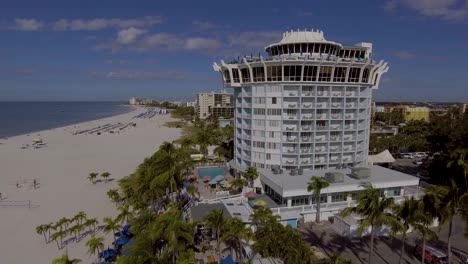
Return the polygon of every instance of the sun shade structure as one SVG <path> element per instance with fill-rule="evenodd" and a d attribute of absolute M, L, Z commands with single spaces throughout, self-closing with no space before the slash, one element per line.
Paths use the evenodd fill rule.
<path fill-rule="evenodd" d="M 255 205 L 258 206 L 262 207 L 267 205 L 267 203 L 263 200 L 259 200 L 255 202 Z"/>
<path fill-rule="evenodd" d="M 211 176 L 204 176 L 203 178 L 203 182 L 207 182 L 211 180 Z"/>
<path fill-rule="evenodd" d="M 236 264 L 236 263 L 233 259 L 231 255 L 229 255 L 221 261 L 220 264 Z"/>
<path fill-rule="evenodd" d="M 395 162 L 395 160 L 391 153 L 387 150 L 384 150 L 384 151 L 375 155 L 369 155 L 368 158 L 368 162 L 369 164 L 380 163 L 391 163 Z"/>
<path fill-rule="evenodd" d="M 224 180 L 224 175 L 217 175 L 217 176 L 210 180 L 209 183 L 210 185 L 215 184 L 217 184 Z"/>
<path fill-rule="evenodd" d="M 252 197 L 256 196 L 256 193 L 253 191 L 249 191 L 251 192 L 248 192 L 243 196 L 248 197 Z"/>

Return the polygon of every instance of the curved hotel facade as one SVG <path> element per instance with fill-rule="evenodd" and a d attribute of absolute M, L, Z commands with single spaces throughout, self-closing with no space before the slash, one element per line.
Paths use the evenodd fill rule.
<path fill-rule="evenodd" d="M 322 31 L 293 31 L 285 32 L 281 41 L 266 47 L 267 57 L 245 57 L 239 61 L 215 63 L 213 68 L 221 73 L 225 87 L 234 88 L 235 143 L 234 164 L 242 168 L 253 166 L 260 169 L 269 169 L 278 166 L 286 170 L 303 169 L 329 169 L 359 166 L 367 164 L 371 110 L 372 90 L 378 88 L 380 77 L 388 70 L 387 63 L 372 61 L 372 43 L 360 43 L 353 46 L 344 46 L 338 43 L 326 40 Z"/>

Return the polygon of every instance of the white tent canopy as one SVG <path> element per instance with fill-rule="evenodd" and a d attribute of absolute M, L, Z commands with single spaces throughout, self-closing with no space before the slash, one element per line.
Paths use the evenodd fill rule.
<path fill-rule="evenodd" d="M 380 163 L 391 163 L 395 162 L 395 160 L 394 158 L 388 150 L 384 150 L 384 151 L 375 155 L 369 155 L 368 158 L 368 162 L 369 164 Z"/>

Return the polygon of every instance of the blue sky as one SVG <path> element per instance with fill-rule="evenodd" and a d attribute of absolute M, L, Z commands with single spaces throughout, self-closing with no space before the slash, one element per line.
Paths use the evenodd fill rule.
<path fill-rule="evenodd" d="M 375 99 L 382 101 L 468 101 L 468 0 L 449 0 L 307 1 L 158 1 L 88 0 L 72 1 L 2 0 L 0 11 L 0 101 L 25 100 L 125 100 L 133 95 L 159 99 L 190 99 L 199 91 L 217 90 L 221 88 L 220 76 L 212 70 L 212 63 L 223 59 L 228 60 L 244 54 L 258 54 L 267 45 L 280 40 L 283 31 L 294 29 L 322 29 L 327 39 L 348 45 L 363 41 L 374 43 L 374 58 L 388 61 L 391 70 L 383 77 L 380 89 L 375 92 Z"/>

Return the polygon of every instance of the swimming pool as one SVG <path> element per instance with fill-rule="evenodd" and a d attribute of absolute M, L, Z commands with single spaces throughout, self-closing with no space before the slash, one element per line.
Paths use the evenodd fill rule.
<path fill-rule="evenodd" d="M 206 176 L 210 176 L 212 178 L 218 175 L 224 175 L 225 173 L 225 172 L 224 168 L 214 167 L 211 167 L 207 168 L 199 168 L 198 170 L 199 178 L 202 178 Z"/>

